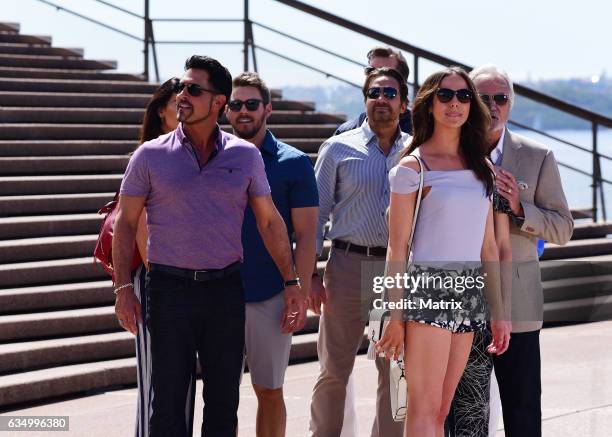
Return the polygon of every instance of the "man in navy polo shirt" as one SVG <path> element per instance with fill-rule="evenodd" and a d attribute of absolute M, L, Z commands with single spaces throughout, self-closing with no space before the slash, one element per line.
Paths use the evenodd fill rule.
<path fill-rule="evenodd" d="M 130 278 L 130 267 L 139 217 L 145 204 L 147 212 L 149 266 L 146 279 L 147 295 L 147 326 L 150 332 L 152 409 L 149 437 L 186 437 L 185 402 L 194 367 L 196 351 L 202 368 L 204 406 L 202 437 L 236 437 L 239 385 L 243 367 L 245 308 L 243 285 L 240 272 L 243 255 L 241 232 L 245 208 L 249 203 L 264 243 L 282 274 L 286 309 L 282 324 L 286 331 L 300 330 L 305 321 L 305 299 L 296 276 L 285 225 L 272 200 L 262 158 L 257 148 L 250 143 L 220 130 L 217 121 L 231 95 L 232 79 L 227 69 L 214 59 L 204 56 L 192 56 L 186 61 L 184 74 L 177 89 L 177 113 L 180 124 L 176 130 L 140 146 L 130 160 L 121 186 L 113 246 L 113 259 L 116 275 L 116 313 L 121 325 L 134 334 L 140 316 L 140 304 L 135 296 Z"/>
<path fill-rule="evenodd" d="M 253 211 L 247 208 L 242 229 L 242 238 L 245 261 L 242 268 L 246 304 L 246 324 L 245 328 L 246 358 L 253 386 L 258 399 L 256 433 L 258 437 L 285 436 L 286 414 L 282 388 L 291 348 L 291 331 L 285 328 L 283 321 L 291 316 L 291 308 L 283 292 L 283 278 L 266 248 L 259 232 Z M 274 203 L 285 222 L 290 241 L 295 241 L 295 263 L 303 290 L 309 290 L 315 252 L 316 226 L 318 214 L 318 194 L 312 163 L 307 155 L 292 147 L 277 140 L 267 128 L 267 119 L 272 110 L 270 90 L 256 73 L 245 72 L 233 79 L 233 89 L 226 113 L 236 135 L 256 145 L 260 150 Z"/>

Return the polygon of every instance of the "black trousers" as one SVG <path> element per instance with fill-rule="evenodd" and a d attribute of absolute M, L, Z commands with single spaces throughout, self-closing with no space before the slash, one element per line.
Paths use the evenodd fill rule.
<path fill-rule="evenodd" d="M 239 398 L 239 386 L 242 372 L 244 347 L 245 302 L 241 277 L 239 271 L 224 278 L 200 282 L 157 271 L 147 272 L 147 325 L 150 332 L 152 405 L 149 433 L 150 437 L 191 437 L 186 429 L 185 404 L 193 373 L 194 356 L 198 352 L 204 385 L 203 393 L 204 403 L 202 437 L 236 437 L 237 413 Z"/>
<path fill-rule="evenodd" d="M 505 433 L 506 437 L 541 437 L 541 368 L 539 334 L 540 330 L 523 333 L 512 333 L 509 348 L 503 355 L 494 358 L 494 367 L 499 387 L 502 406 Z"/>

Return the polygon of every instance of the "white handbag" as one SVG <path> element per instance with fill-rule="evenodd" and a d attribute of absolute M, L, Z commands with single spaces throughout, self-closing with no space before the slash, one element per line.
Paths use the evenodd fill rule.
<path fill-rule="evenodd" d="M 391 414 L 394 420 L 399 422 L 405 420 L 407 409 L 408 395 L 407 384 L 405 376 L 403 354 L 396 360 L 390 359 L 390 394 Z M 372 309 L 369 316 L 368 335 L 370 341 L 368 349 L 368 359 L 376 359 L 375 343 L 381 339 L 385 323 L 390 316 L 390 310 L 383 308 L 380 309 Z M 424 182 L 424 166 L 420 158 L 415 155 L 411 155 L 416 158 L 420 168 L 419 179 L 419 184 L 408 247 L 408 249 L 411 249 L 421 201 Z M 411 255 L 409 252 L 408 256 L 407 269 L 411 261 Z"/>

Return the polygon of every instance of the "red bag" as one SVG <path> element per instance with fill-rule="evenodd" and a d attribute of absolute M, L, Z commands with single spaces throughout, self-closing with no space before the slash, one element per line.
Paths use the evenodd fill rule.
<path fill-rule="evenodd" d="M 100 262 L 105 271 L 111 276 L 114 283 L 114 272 L 112 256 L 112 244 L 114 224 L 117 213 L 118 199 L 118 192 L 112 201 L 108 203 L 99 210 L 98 213 L 105 216 L 102 223 L 93 255 L 94 259 L 94 264 Z M 137 269 L 142 262 L 139 252 L 135 244 L 134 250 L 134 254 L 131 267 L 132 272 Z"/>

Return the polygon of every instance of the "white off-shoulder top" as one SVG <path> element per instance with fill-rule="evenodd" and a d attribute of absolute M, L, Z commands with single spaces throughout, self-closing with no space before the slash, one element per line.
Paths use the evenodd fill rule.
<path fill-rule="evenodd" d="M 426 264 L 440 262 L 460 263 L 471 262 L 480 262 L 481 249 L 483 244 L 486 220 L 491 201 L 486 194 L 485 186 L 471 170 L 433 171 L 424 170 L 424 186 L 432 188 L 422 201 L 413 242 L 413 262 Z M 390 189 L 392 193 L 405 194 L 417 191 L 420 177 L 418 171 L 398 165 L 389 171 Z"/>

